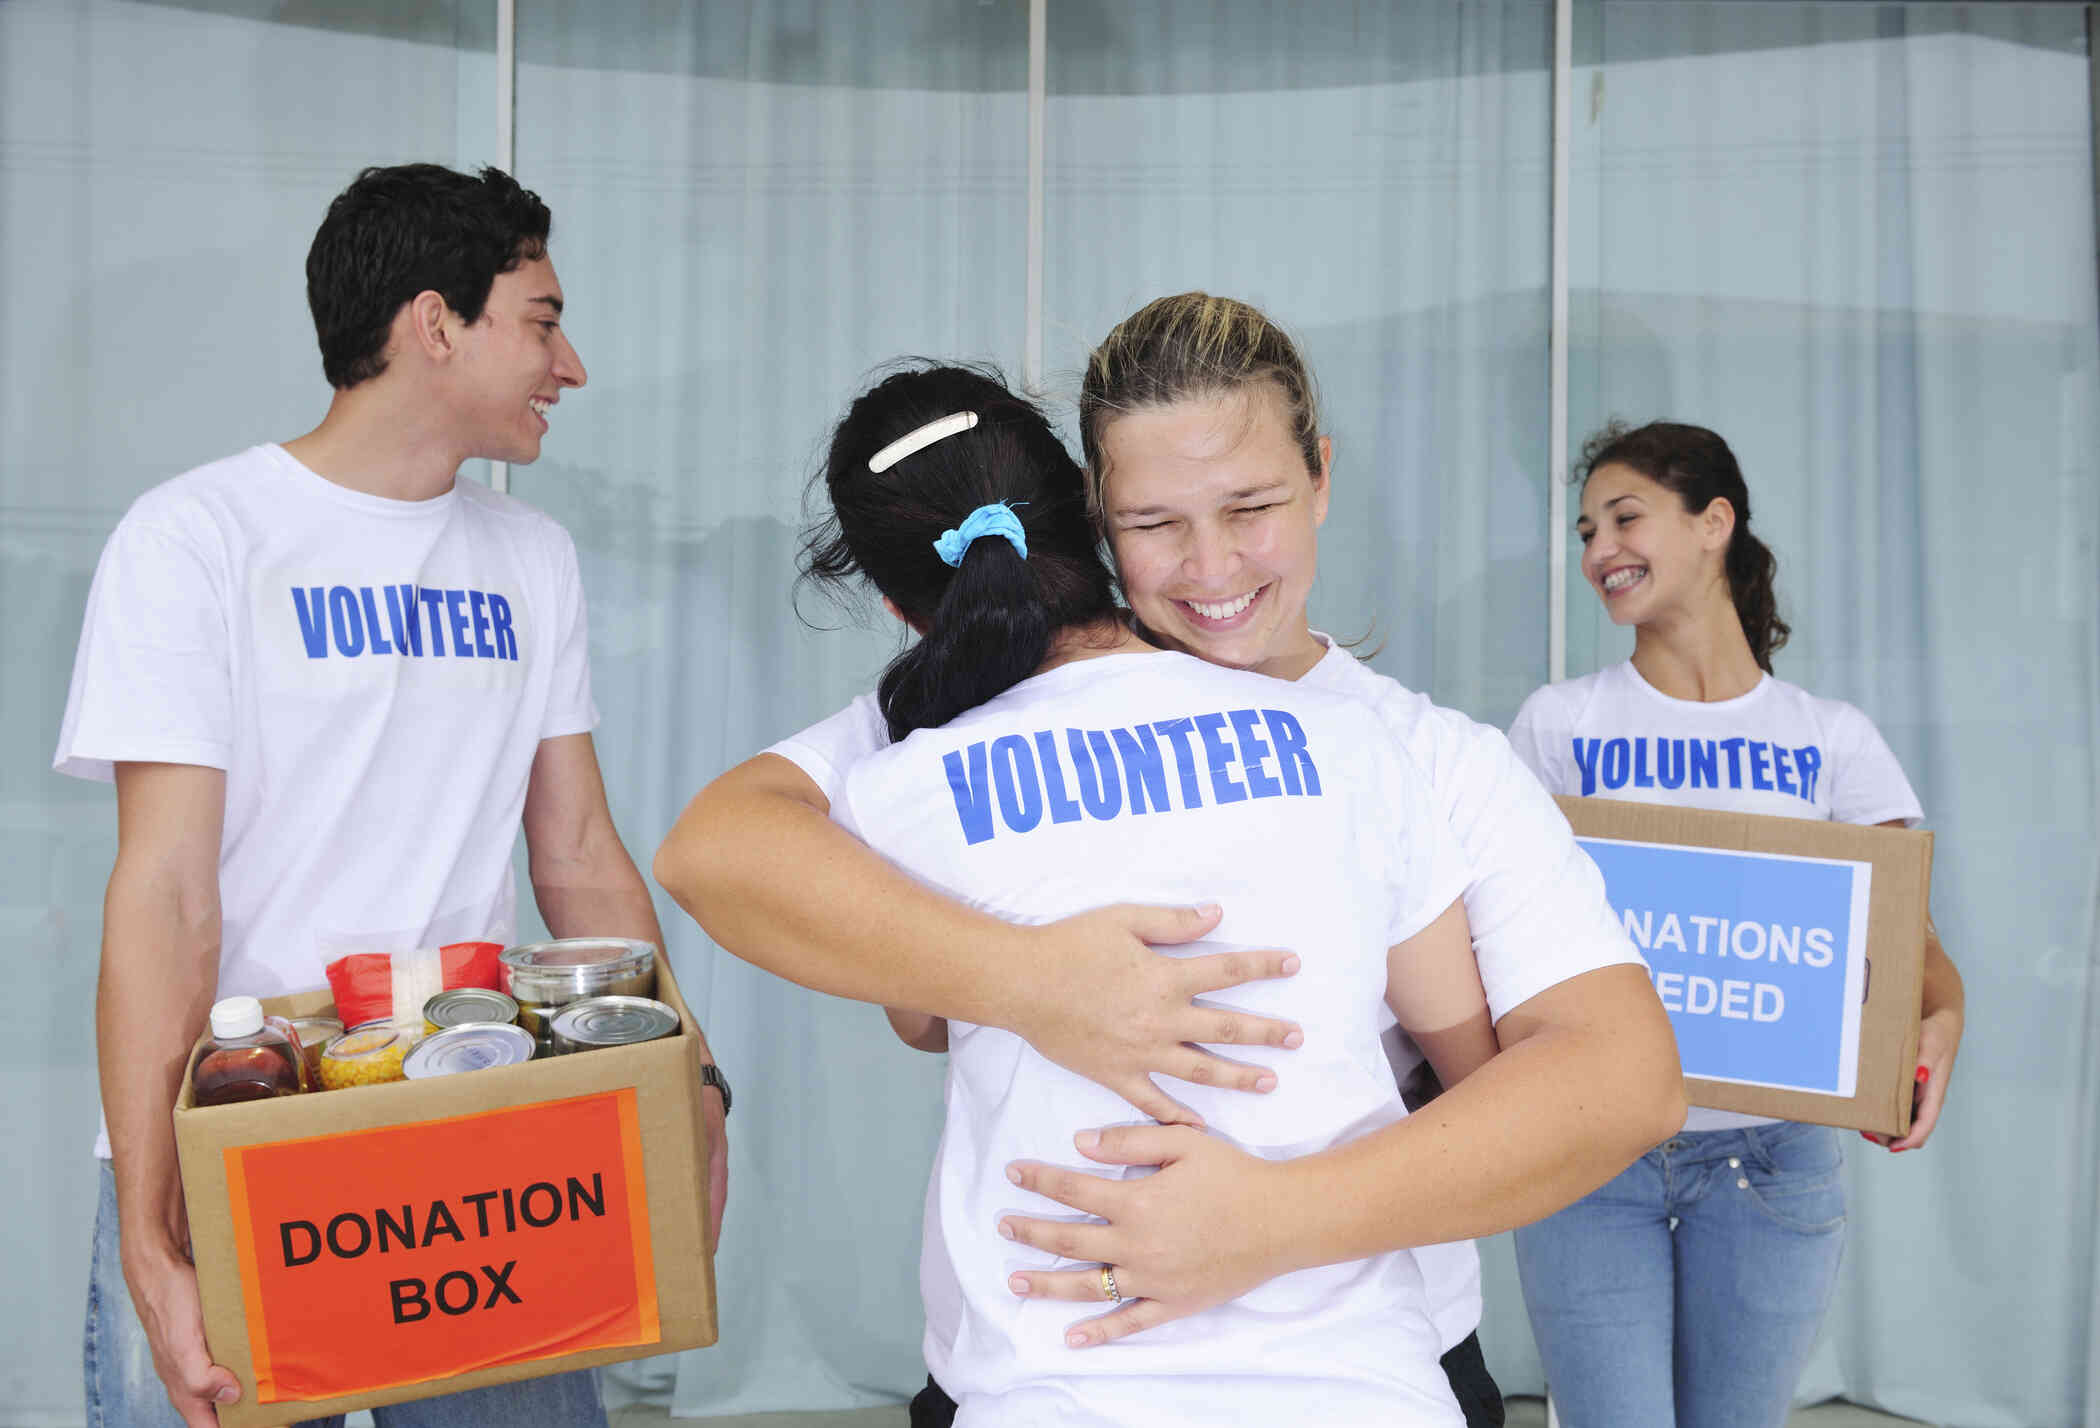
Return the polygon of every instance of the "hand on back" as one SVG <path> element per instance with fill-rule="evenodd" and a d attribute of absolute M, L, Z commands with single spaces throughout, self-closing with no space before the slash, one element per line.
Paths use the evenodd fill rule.
<path fill-rule="evenodd" d="M 1162 956 L 1153 946 L 1195 942 L 1216 927 L 1223 913 L 1219 910 L 1123 905 L 1107 907 L 1029 929 L 1034 946 L 1029 993 L 1018 1000 L 1008 1026 L 1042 1056 L 1120 1095 L 1141 1113 L 1159 1121 L 1201 1125 L 1201 1117 L 1163 1091 L 1152 1079 L 1155 1075 L 1258 1094 L 1274 1088 L 1275 1072 L 1204 1050 L 1198 1043 L 1296 1048 L 1303 1032 L 1289 1023 L 1198 1004 L 1195 998 L 1250 981 L 1293 975 L 1298 957 L 1282 950 L 1240 951 L 1185 958 Z"/>
<path fill-rule="evenodd" d="M 1294 1267 L 1286 1249 L 1293 1226 L 1278 1164 L 1255 1158 L 1217 1138 L 1181 1127 L 1123 1126 L 1079 1133 L 1074 1142 L 1089 1159 L 1108 1165 L 1157 1167 L 1157 1174 L 1119 1181 L 1036 1162 L 1017 1162 L 1007 1168 L 1013 1183 L 1094 1217 L 1083 1221 L 1010 1216 L 1000 1226 L 1006 1237 L 1066 1259 L 1109 1266 L 1119 1298 L 1110 1301 L 1100 1269 L 1023 1271 L 1010 1275 L 1007 1288 L 1019 1297 L 1060 1300 L 1103 1307 L 1107 1312 L 1073 1321 L 1065 1333 L 1069 1348 L 1093 1347 L 1203 1311 L 1237 1297 Z"/>

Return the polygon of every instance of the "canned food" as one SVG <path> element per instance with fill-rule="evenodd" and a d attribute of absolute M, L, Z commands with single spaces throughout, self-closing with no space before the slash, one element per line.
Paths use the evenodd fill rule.
<path fill-rule="evenodd" d="M 505 950 L 500 958 L 502 989 L 519 1004 L 519 1021 L 540 1036 L 543 1047 L 551 1047 L 547 1025 L 553 1012 L 573 1002 L 601 996 L 648 997 L 654 993 L 656 948 L 646 941 L 600 938 L 573 938 L 523 945 Z"/>
<path fill-rule="evenodd" d="M 374 1022 L 355 1028 L 332 1040 L 320 1054 L 320 1082 L 326 1090 L 404 1080 L 403 1062 L 421 1036 L 386 1022 Z"/>
<path fill-rule="evenodd" d="M 411 1051 L 402 1065 L 406 1079 L 416 1080 L 517 1064 L 532 1059 L 537 1045 L 532 1032 L 510 1023 L 466 1023 L 433 1033 Z"/>
<path fill-rule="evenodd" d="M 519 1012 L 518 1004 L 505 994 L 491 989 L 470 987 L 451 989 L 437 993 L 426 1001 L 421 1009 L 425 1033 L 434 1034 L 448 1028 L 470 1024 L 499 1024 L 516 1022 Z"/>
<path fill-rule="evenodd" d="M 305 1068 L 308 1089 L 320 1089 L 323 1083 L 320 1078 L 320 1060 L 323 1050 L 330 1041 L 344 1033 L 344 1025 L 339 1019 L 326 1017 L 310 1017 L 293 1020 L 291 1026 L 300 1046 Z"/>
<path fill-rule="evenodd" d="M 580 1000 L 565 1007 L 551 1017 L 551 1037 L 557 1054 L 636 1044 L 664 1037 L 679 1030 L 679 1015 L 666 1004 L 645 998 L 629 996 L 608 996 Z"/>

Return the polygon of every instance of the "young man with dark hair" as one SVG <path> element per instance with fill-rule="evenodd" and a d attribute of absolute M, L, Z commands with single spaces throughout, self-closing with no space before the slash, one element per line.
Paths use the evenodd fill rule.
<path fill-rule="evenodd" d="M 537 905 L 553 933 L 663 939 L 646 888 L 612 824 L 593 745 L 585 612 L 573 542 L 550 517 L 457 474 L 467 458 L 532 462 L 562 391 L 583 386 L 586 372 L 560 326 L 563 296 L 547 253 L 548 209 L 506 174 L 416 165 L 364 171 L 332 204 L 307 257 L 309 298 L 334 399 L 314 431 L 200 467 L 143 494 L 113 533 L 95 574 L 54 767 L 117 784 L 119 847 L 106 898 L 98 1003 L 99 1062 L 106 1131 L 85 1343 L 89 1423 L 209 1425 L 240 1388 L 205 1348 L 170 1115 L 190 1047 L 214 998 L 317 986 L 327 962 L 347 952 L 407 950 L 463 940 L 514 940 L 511 851 L 522 824 Z M 386 1428 L 603 1423 L 594 1375 L 581 1371 L 374 1410 Z M 727 1176 L 721 1093 L 704 1097 L 712 1137 L 710 1238 L 718 1233 Z"/>

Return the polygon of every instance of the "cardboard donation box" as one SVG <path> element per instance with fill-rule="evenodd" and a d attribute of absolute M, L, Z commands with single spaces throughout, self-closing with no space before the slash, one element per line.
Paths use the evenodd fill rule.
<path fill-rule="evenodd" d="M 187 1077 L 174 1114 L 208 1346 L 242 1383 L 242 1401 L 218 1411 L 227 1428 L 278 1424 L 715 1343 L 717 1327 L 706 1199 L 706 1154 L 698 1032 L 662 957 L 655 996 L 679 1012 L 680 1032 L 655 1041 L 416 1081 L 317 1092 L 234 1105 L 197 1108 Z M 265 1010 L 291 1017 L 329 1014 L 329 993 L 318 991 L 265 1000 Z"/>
<path fill-rule="evenodd" d="M 1674 1027 L 1689 1100 L 1695 1105 L 1898 1135 L 1908 1130 L 1912 1110 L 1933 837 L 1926 832 L 1562 796 L 1557 801 L 1604 877 L 1608 899 L 1643 955 Z"/>

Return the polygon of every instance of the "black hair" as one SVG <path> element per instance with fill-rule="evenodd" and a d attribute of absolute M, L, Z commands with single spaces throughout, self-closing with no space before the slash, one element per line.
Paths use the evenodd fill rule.
<path fill-rule="evenodd" d="M 1009 390 L 996 368 L 916 364 L 884 378 L 855 400 L 834 431 L 822 475 L 831 510 L 803 535 L 802 578 L 835 585 L 860 574 L 924 633 L 883 672 L 877 693 L 892 739 L 947 722 L 1037 672 L 1059 630 L 1116 617 L 1114 590 L 1088 514 L 1083 475 L 1039 408 Z M 1027 556 L 998 535 L 977 538 L 953 568 L 935 551 L 935 542 L 980 506 L 1007 503 L 1024 528 Z M 870 458 L 901 436 L 957 412 L 976 412 L 976 427 L 939 440 L 878 473 L 869 470 Z"/>
<path fill-rule="evenodd" d="M 1788 640 L 1791 628 L 1778 614 L 1775 585 L 1776 555 L 1752 532 L 1750 498 L 1738 461 L 1723 438 L 1707 428 L 1659 420 L 1637 428 L 1615 421 L 1586 441 L 1575 475 L 1583 484 L 1603 465 L 1624 465 L 1675 492 L 1688 514 L 1699 515 L 1716 499 L 1729 500 L 1736 518 L 1724 563 L 1739 620 L 1759 668 L 1771 673 L 1771 658 Z"/>
<path fill-rule="evenodd" d="M 480 319 L 495 277 L 544 255 L 552 221 L 546 204 L 504 172 L 490 166 L 471 176 L 432 163 L 365 168 L 333 202 L 315 235 L 306 260 L 307 293 L 328 382 L 345 390 L 380 374 L 385 368 L 384 349 L 395 314 L 419 293 L 434 290 L 468 324 Z"/>

